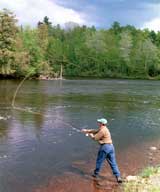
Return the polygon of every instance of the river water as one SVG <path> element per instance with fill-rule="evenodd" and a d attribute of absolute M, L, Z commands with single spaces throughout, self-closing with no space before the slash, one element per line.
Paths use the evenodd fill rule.
<path fill-rule="evenodd" d="M 69 80 L 37 81 L 29 80 L 25 82 L 19 91 L 15 100 L 15 108 L 11 107 L 13 95 L 19 83 L 17 80 L 1 80 L 0 83 L 0 192 L 14 192 L 51 191 L 56 192 L 61 191 L 77 191 L 74 187 L 85 184 L 83 191 L 98 191 L 97 184 L 91 183 L 90 175 L 94 169 L 94 165 L 98 148 L 98 144 L 79 132 L 83 128 L 97 128 L 96 119 L 102 117 L 108 118 L 108 124 L 117 153 L 117 160 L 124 175 L 137 170 L 137 167 L 140 168 L 145 164 L 147 149 L 146 147 L 148 143 L 159 140 L 160 134 L 160 81 L 126 80 Z M 70 184 L 71 188 L 68 190 L 65 188 Z M 111 171 L 105 167 L 102 172 L 106 169 Z M 132 171 L 129 167 L 133 167 Z M 112 175 L 108 177 L 112 178 Z"/>

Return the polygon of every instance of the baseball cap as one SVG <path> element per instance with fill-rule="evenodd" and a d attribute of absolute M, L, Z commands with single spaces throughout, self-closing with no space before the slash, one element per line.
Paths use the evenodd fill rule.
<path fill-rule="evenodd" d="M 107 119 L 103 118 L 99 119 L 97 119 L 97 122 L 104 124 L 107 124 Z"/>

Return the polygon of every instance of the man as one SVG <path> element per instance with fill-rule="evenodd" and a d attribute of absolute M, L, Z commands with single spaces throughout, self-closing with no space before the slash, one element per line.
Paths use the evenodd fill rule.
<path fill-rule="evenodd" d="M 82 132 L 86 133 L 86 136 L 90 136 L 93 139 L 99 142 L 100 146 L 97 157 L 96 163 L 96 167 L 92 176 L 97 178 L 100 171 L 102 165 L 105 159 L 107 160 L 111 168 L 113 173 L 115 176 L 118 183 L 122 183 L 122 180 L 120 176 L 120 172 L 116 162 L 114 146 L 113 146 L 110 132 L 106 126 L 107 122 L 107 120 L 103 118 L 97 120 L 99 127 L 99 129 L 98 130 L 88 129 L 82 129 Z"/>

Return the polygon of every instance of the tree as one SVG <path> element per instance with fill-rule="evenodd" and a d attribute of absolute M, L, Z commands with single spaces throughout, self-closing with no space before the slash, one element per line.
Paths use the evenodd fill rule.
<path fill-rule="evenodd" d="M 128 73 L 129 76 L 129 67 L 131 67 L 130 64 L 130 55 L 133 44 L 132 42 L 132 38 L 129 32 L 127 31 L 123 31 L 121 34 L 121 39 L 119 43 L 120 48 L 120 52 L 122 59 L 123 57 L 124 63 L 122 65 L 122 72 Z"/>
<path fill-rule="evenodd" d="M 21 76 L 25 76 L 29 74 L 38 76 L 41 75 L 59 77 L 62 73 L 67 76 L 84 76 L 107 77 L 116 77 L 123 78 L 121 77 L 156 78 L 160 73 L 160 32 L 155 33 L 154 31 L 136 29 L 134 26 L 128 25 L 122 27 L 119 22 L 114 22 L 110 29 L 97 29 L 94 27 L 80 26 L 77 24 L 72 22 L 66 23 L 66 28 L 62 28 L 59 24 L 54 27 L 47 16 L 44 17 L 43 21 L 39 21 L 36 28 L 26 27 L 17 27 L 15 17 L 12 12 L 5 9 L 0 12 L 0 74 L 6 75 L 7 74 L 11 74 Z"/>
<path fill-rule="evenodd" d="M 156 74 L 156 69 L 158 66 L 157 67 L 158 59 L 158 50 L 156 46 L 154 45 L 150 39 L 146 39 L 142 45 L 142 52 L 144 61 L 144 65 L 146 74 L 150 76 L 154 76 L 158 74 Z"/>
<path fill-rule="evenodd" d="M 156 37 L 156 44 L 159 49 L 160 47 L 160 31 L 158 31 Z"/>
<path fill-rule="evenodd" d="M 149 34 L 149 36 L 153 44 L 154 43 L 155 45 L 156 41 L 156 35 L 155 31 L 152 30 Z"/>
<path fill-rule="evenodd" d="M 15 72 L 14 69 L 14 59 L 15 43 L 16 35 L 18 31 L 18 27 L 16 25 L 17 20 L 16 20 L 14 15 L 13 14 L 13 13 L 6 9 L 2 9 L 4 10 L 0 11 L 0 73 L 4 75 L 7 75 Z"/>
<path fill-rule="evenodd" d="M 142 78 L 142 75 L 147 77 L 148 78 L 153 77 L 158 75 L 160 70 L 159 56 L 159 52 L 158 48 L 154 45 L 150 39 L 147 39 L 139 41 L 137 45 L 136 52 L 135 56 L 134 56 L 137 61 L 138 66 L 137 67 L 137 72 L 138 70 L 140 75 Z"/>
<path fill-rule="evenodd" d="M 40 74 L 42 69 L 41 70 L 41 66 L 43 61 L 44 56 L 43 58 L 43 53 L 40 46 L 39 45 L 38 38 L 38 34 L 37 29 L 32 29 L 29 27 L 25 27 L 23 31 L 22 36 L 23 41 L 24 49 L 28 51 L 29 57 L 29 66 L 28 70 L 30 73 L 30 68 L 34 68 L 35 70 L 35 74 L 39 75 Z M 28 73 L 27 70 L 26 73 Z"/>
<path fill-rule="evenodd" d="M 48 33 L 50 22 L 47 20 L 49 20 L 48 17 L 45 17 L 44 20 L 45 22 L 43 24 L 39 25 L 39 26 L 37 30 L 37 42 L 39 46 L 42 57 L 42 59 L 40 63 L 39 64 L 39 73 L 45 75 L 49 75 L 51 71 L 50 68 L 47 57 L 46 57 L 49 39 L 49 35 Z"/>
<path fill-rule="evenodd" d="M 37 31 L 37 42 L 39 45 L 39 46 L 41 49 L 43 53 L 44 56 L 46 54 L 46 50 L 48 45 L 48 28 L 46 24 L 42 24 L 38 26 Z"/>
<path fill-rule="evenodd" d="M 113 30 L 113 31 L 116 35 L 120 34 L 122 29 L 119 22 L 115 21 L 112 25 L 111 30 Z"/>
<path fill-rule="evenodd" d="M 64 46 L 62 42 L 58 39 L 56 39 L 52 37 L 52 38 L 49 39 L 49 42 L 47 52 L 47 56 L 49 64 L 51 67 L 55 77 L 59 77 L 61 72 L 61 77 L 63 74 L 62 75 L 63 66 L 66 62 L 67 64 L 66 58 L 64 52 Z"/>
<path fill-rule="evenodd" d="M 52 26 L 52 22 L 49 21 L 49 17 L 45 16 L 43 19 L 43 21 L 39 21 L 37 24 L 37 27 L 40 28 L 42 27 L 40 26 L 46 26 L 47 30 L 49 36 L 52 36 L 52 31 L 53 27 Z"/>
<path fill-rule="evenodd" d="M 15 65 L 14 63 L 15 74 L 18 76 L 24 76 L 28 73 L 30 66 L 30 58 L 29 51 L 26 49 L 25 48 L 23 40 L 23 33 L 22 31 L 18 33 L 16 38 L 15 47 L 15 55 L 14 53 L 15 61 L 14 59 Z"/>
<path fill-rule="evenodd" d="M 52 22 L 50 22 L 48 17 L 46 15 L 43 20 L 43 23 L 47 25 L 48 27 L 51 26 L 52 26 Z"/>

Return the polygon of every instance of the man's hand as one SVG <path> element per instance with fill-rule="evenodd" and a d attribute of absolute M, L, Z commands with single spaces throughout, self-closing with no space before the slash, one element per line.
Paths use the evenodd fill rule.
<path fill-rule="evenodd" d="M 88 133 L 88 130 L 86 129 L 82 129 L 81 132 L 84 133 Z"/>
<path fill-rule="evenodd" d="M 87 129 L 82 129 L 81 132 L 86 134 L 86 136 L 90 136 L 93 140 L 94 138 L 94 134 L 89 132 L 91 131 Z"/>
<path fill-rule="evenodd" d="M 94 139 L 94 135 L 95 134 L 91 133 L 88 135 L 93 139 Z"/>

